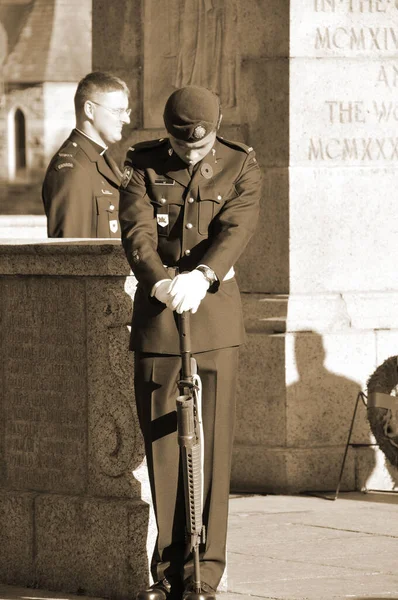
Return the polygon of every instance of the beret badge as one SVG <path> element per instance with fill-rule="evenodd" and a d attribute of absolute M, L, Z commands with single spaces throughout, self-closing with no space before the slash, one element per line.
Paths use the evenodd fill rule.
<path fill-rule="evenodd" d="M 195 140 L 200 140 L 204 138 L 206 134 L 206 130 L 204 126 L 203 125 L 200 125 L 196 126 L 193 132 L 193 138 L 197 139 Z"/>

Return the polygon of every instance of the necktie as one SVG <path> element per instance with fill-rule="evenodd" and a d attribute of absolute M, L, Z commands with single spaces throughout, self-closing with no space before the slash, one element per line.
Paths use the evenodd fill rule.
<path fill-rule="evenodd" d="M 196 169 L 198 165 L 198 163 L 194 164 L 196 165 L 189 165 L 187 170 L 191 178 L 192 178 L 196 171 Z"/>

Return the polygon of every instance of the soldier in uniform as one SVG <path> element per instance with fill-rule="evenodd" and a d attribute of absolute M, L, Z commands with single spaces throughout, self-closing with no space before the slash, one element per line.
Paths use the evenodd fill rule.
<path fill-rule="evenodd" d="M 75 96 L 76 127 L 52 159 L 48 167 L 42 187 L 42 195 L 47 221 L 48 237 L 66 238 L 120 238 L 118 217 L 119 191 L 121 173 L 115 162 L 106 151 L 109 145 L 121 140 L 123 124 L 130 122 L 129 91 L 124 81 L 106 72 L 94 72 L 87 75 L 79 82 Z"/>
<path fill-rule="evenodd" d="M 244 329 L 239 289 L 234 274 L 234 265 L 254 232 L 259 210 L 261 175 L 253 149 L 243 144 L 225 140 L 217 135 L 222 116 L 218 97 L 206 88 L 187 86 L 174 91 L 165 105 L 164 120 L 169 138 L 136 144 L 127 153 L 120 195 L 120 219 L 123 245 L 130 265 L 138 281 L 133 313 L 131 347 L 135 352 L 135 385 L 137 409 L 144 438 L 154 507 L 158 526 L 158 536 L 152 563 L 153 586 L 138 593 L 137 600 L 165 600 L 187 598 L 192 592 L 193 561 L 185 546 L 185 518 L 177 436 L 176 412 L 177 382 L 181 365 L 176 313 L 191 311 L 192 350 L 203 385 L 202 402 L 204 437 L 204 522 L 207 532 L 206 541 L 200 548 L 201 598 L 213 600 L 225 567 L 229 487 L 235 412 L 235 393 L 239 346 L 244 340 Z"/>

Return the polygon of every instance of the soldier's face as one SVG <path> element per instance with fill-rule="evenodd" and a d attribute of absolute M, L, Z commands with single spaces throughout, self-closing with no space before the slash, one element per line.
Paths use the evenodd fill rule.
<path fill-rule="evenodd" d="M 93 101 L 98 104 L 94 104 L 93 119 L 93 125 L 102 140 L 107 144 L 112 144 L 118 141 L 122 138 L 122 131 L 123 125 L 130 122 L 128 107 L 129 100 L 127 95 L 122 91 L 113 91 L 105 93 L 97 93 Z"/>
<path fill-rule="evenodd" d="M 202 139 L 195 142 L 186 142 L 170 136 L 170 143 L 175 153 L 186 163 L 190 165 L 194 165 L 199 162 L 210 152 L 214 145 L 216 138 L 216 130 Z"/>

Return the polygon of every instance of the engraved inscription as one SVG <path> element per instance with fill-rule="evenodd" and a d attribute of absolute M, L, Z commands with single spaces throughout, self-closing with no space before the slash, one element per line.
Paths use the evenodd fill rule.
<path fill-rule="evenodd" d="M 344 138 L 343 139 L 333 138 L 326 140 L 319 138 L 310 138 L 308 156 L 309 160 L 334 160 L 347 161 L 351 160 L 368 161 L 394 161 L 398 160 L 398 138 Z"/>
<path fill-rule="evenodd" d="M 330 71 L 326 68 L 329 64 L 324 60 L 324 68 L 315 65 L 313 84 L 320 92 L 318 100 L 311 105 L 312 122 L 317 123 L 317 129 L 309 130 L 304 144 L 297 139 L 296 147 L 301 149 L 303 159 L 311 161 L 367 165 L 396 164 L 398 157 L 398 139 L 396 135 L 396 125 L 398 121 L 398 102 L 395 92 L 398 86 L 398 64 L 396 59 L 398 48 L 398 0 L 307 0 L 306 16 L 308 52 L 317 56 L 336 56 L 337 60 L 330 63 Z M 333 90 L 327 96 L 322 90 Z"/>
<path fill-rule="evenodd" d="M 386 13 L 392 8 L 398 10 L 398 0 L 314 0 L 314 11 L 317 12 L 333 13 L 337 12 L 360 13 Z"/>
<path fill-rule="evenodd" d="M 84 310 L 84 288 L 74 281 L 45 278 L 28 280 L 10 280 L 5 287 L 5 308 L 3 318 L 3 343 L 2 354 L 4 358 L 3 401 L 6 482 L 8 487 L 58 492 L 78 492 L 84 490 L 85 480 L 87 444 L 86 384 Z"/>
<path fill-rule="evenodd" d="M 391 65 L 387 64 L 380 67 L 376 83 L 376 88 L 380 84 L 384 85 L 388 89 L 394 88 L 398 86 L 398 65 Z"/>
<path fill-rule="evenodd" d="M 345 50 L 384 51 L 392 51 L 398 49 L 398 28 L 388 27 L 361 27 L 363 28 L 331 27 L 327 26 L 325 27 L 317 27 L 315 34 L 315 49 L 332 50 L 330 49 Z"/>

